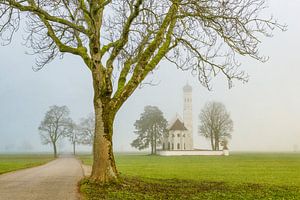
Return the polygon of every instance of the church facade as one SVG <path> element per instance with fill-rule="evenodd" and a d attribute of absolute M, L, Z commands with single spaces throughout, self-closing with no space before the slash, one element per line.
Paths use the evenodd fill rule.
<path fill-rule="evenodd" d="M 183 119 L 182 119 L 178 116 L 171 122 L 168 128 L 168 134 L 163 138 L 163 142 L 162 149 L 165 150 L 193 150 L 193 132 L 192 99 L 192 88 L 190 85 L 186 84 L 183 88 L 183 100 L 184 104 L 183 109 Z"/>

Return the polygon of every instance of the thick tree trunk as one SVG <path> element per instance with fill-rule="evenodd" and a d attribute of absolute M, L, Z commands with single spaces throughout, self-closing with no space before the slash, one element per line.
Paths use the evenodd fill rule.
<path fill-rule="evenodd" d="M 95 110 L 95 132 L 93 150 L 93 164 L 91 178 L 95 180 L 103 183 L 117 180 L 118 176 L 113 151 L 112 137 L 113 133 L 113 124 L 114 114 L 112 114 L 107 106 L 101 102 L 101 100 L 96 97 L 94 102 Z"/>
<path fill-rule="evenodd" d="M 56 144 L 57 143 L 53 142 L 53 148 L 54 154 L 54 158 L 57 158 L 57 149 Z"/>

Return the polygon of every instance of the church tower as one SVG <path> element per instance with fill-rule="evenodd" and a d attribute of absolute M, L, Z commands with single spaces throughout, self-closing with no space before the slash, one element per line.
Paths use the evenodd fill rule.
<path fill-rule="evenodd" d="M 187 83 L 183 88 L 183 99 L 184 103 L 183 112 L 183 119 L 184 125 L 188 130 L 186 141 L 186 149 L 189 150 L 193 150 L 193 129 L 192 104 L 192 87 Z"/>

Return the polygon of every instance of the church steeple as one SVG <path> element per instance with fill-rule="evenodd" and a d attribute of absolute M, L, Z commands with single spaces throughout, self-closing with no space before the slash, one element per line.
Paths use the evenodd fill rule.
<path fill-rule="evenodd" d="M 184 104 L 183 109 L 183 117 L 184 125 L 188 130 L 188 138 L 187 149 L 193 149 L 193 125 L 192 106 L 192 87 L 187 83 L 183 88 L 183 98 Z"/>

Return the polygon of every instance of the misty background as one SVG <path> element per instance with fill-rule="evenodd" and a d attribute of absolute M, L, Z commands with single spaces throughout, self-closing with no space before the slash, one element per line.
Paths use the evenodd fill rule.
<path fill-rule="evenodd" d="M 224 103 L 234 122 L 234 130 L 229 146 L 230 150 L 237 151 L 291 151 L 300 150 L 300 72 L 299 61 L 300 34 L 299 15 L 300 0 L 290 0 L 286 1 L 274 0 L 269 0 L 269 7 L 267 11 L 273 14 L 280 22 L 288 24 L 288 32 L 275 31 L 273 38 L 264 39 L 260 48 L 261 54 L 271 57 L 267 63 L 261 63 L 249 58 L 241 58 L 242 68 L 250 75 L 250 81 L 245 84 L 235 81 L 233 89 L 228 89 L 227 80 L 221 76 L 216 77 L 213 82 L 213 91 L 209 91 L 197 81 L 197 77 L 193 77 L 190 72 L 182 72 L 173 65 L 167 62 L 162 62 L 157 70 L 150 75 L 145 82 L 152 81 L 156 86 L 143 85 L 142 89 L 137 89 L 121 109 L 117 115 L 114 126 L 114 151 L 134 151 L 130 144 L 135 137 L 133 124 L 139 117 L 146 105 L 158 106 L 163 112 L 166 119 L 171 120 L 177 114 L 182 115 L 183 106 L 182 87 L 188 82 L 193 88 L 193 110 L 194 146 L 201 149 L 209 148 L 208 142 L 197 134 L 197 130 L 199 122 L 198 115 L 206 102 L 211 101 L 219 101 Z M 71 111 L 71 117 L 77 121 L 81 118 L 86 116 L 93 111 L 93 94 L 91 74 L 78 57 L 66 54 L 63 59 L 57 59 L 38 72 L 32 70 L 36 57 L 24 53 L 31 50 L 23 46 L 22 34 L 25 31 L 21 28 L 11 44 L 0 48 L 0 152 L 41 151 L 52 151 L 51 146 L 41 144 L 38 127 L 50 105 L 67 105 Z M 71 151 L 71 147 L 66 140 L 61 145 L 60 151 Z M 90 147 L 81 146 L 79 150 L 89 151 Z"/>

